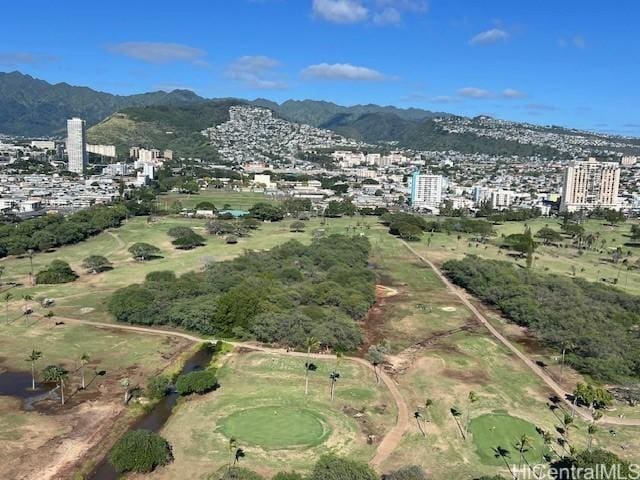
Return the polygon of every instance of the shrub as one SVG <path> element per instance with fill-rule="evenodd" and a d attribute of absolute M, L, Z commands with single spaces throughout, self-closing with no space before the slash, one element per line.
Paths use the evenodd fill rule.
<path fill-rule="evenodd" d="M 296 472 L 278 472 L 273 478 L 272 476 L 272 480 L 303 480 L 303 476 L 300 474 Z"/>
<path fill-rule="evenodd" d="M 238 467 L 232 467 L 230 471 L 224 466 L 223 472 L 213 476 L 209 477 L 212 480 L 264 480 L 264 478 L 255 472 L 244 468 Z"/>
<path fill-rule="evenodd" d="M 427 476 L 422 467 L 415 465 L 411 465 L 403 467 L 398 470 L 388 473 L 382 476 L 382 480 L 427 480 Z"/>
<path fill-rule="evenodd" d="M 166 465 L 172 462 L 173 457 L 170 445 L 164 438 L 153 432 L 146 430 L 134 430 L 126 433 L 121 437 L 109 453 L 108 459 L 118 473 L 128 472 L 128 471 L 144 473 L 153 471 L 156 466 Z"/>
<path fill-rule="evenodd" d="M 172 282 L 176 281 L 176 274 L 172 271 L 155 271 L 147 274 L 144 281 L 151 282 Z"/>
<path fill-rule="evenodd" d="M 36 284 L 57 284 L 73 282 L 79 277 L 71 268 L 68 263 L 60 260 L 54 260 L 47 269 L 41 271 L 36 274 Z"/>
<path fill-rule="evenodd" d="M 82 267 L 88 271 L 94 274 L 100 273 L 111 269 L 112 265 L 110 261 L 105 257 L 100 255 L 91 255 L 83 260 Z"/>
<path fill-rule="evenodd" d="M 213 390 L 217 385 L 217 379 L 213 370 L 207 369 L 208 370 L 196 371 L 180 375 L 176 382 L 176 389 L 180 395 L 189 395 L 195 393 L 202 394 Z"/>
<path fill-rule="evenodd" d="M 137 261 L 146 261 L 158 256 L 160 252 L 158 248 L 152 245 L 145 243 L 134 243 L 128 250 Z"/>
<path fill-rule="evenodd" d="M 195 205 L 195 210 L 201 210 L 216 211 L 216 207 L 215 206 L 212 202 L 206 201 L 202 201 Z"/>
<path fill-rule="evenodd" d="M 178 227 L 173 227 L 168 230 L 167 234 L 172 237 L 174 238 L 178 238 L 180 237 L 189 235 L 194 234 L 194 232 L 191 228 L 183 226 L 176 226 Z"/>
<path fill-rule="evenodd" d="M 158 399 L 163 397 L 170 391 L 171 381 L 167 376 L 163 375 L 158 375 L 151 378 L 148 382 L 146 390 L 147 397 L 154 399 Z"/>
<path fill-rule="evenodd" d="M 204 245 L 204 238 L 194 232 L 190 232 L 189 234 L 179 237 L 172 241 L 172 243 L 176 248 L 184 250 L 188 250 Z"/>
<path fill-rule="evenodd" d="M 349 459 L 336 456 L 332 454 L 328 454 L 321 457 L 316 464 L 308 480 L 378 480 L 378 476 L 371 468 L 368 464 Z"/>

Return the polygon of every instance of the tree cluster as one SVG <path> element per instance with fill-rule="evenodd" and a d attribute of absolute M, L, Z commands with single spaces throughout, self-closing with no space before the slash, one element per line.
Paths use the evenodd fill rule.
<path fill-rule="evenodd" d="M 241 337 L 253 336 L 262 341 L 297 347 L 309 336 L 313 336 L 326 346 L 352 350 L 359 344 L 361 336 L 355 320 L 362 319 L 375 300 L 374 277 L 368 267 L 369 241 L 364 237 L 352 237 L 341 235 L 332 235 L 314 240 L 308 247 L 294 240 L 265 252 L 248 252 L 235 259 L 210 265 L 204 272 L 191 272 L 178 277 L 168 275 L 148 276 L 144 283 L 132 285 L 114 292 L 108 303 L 108 309 L 119 321 L 143 324 L 169 324 L 213 335 Z"/>
<path fill-rule="evenodd" d="M 165 439 L 156 433 L 146 430 L 133 430 L 124 434 L 116 443 L 110 452 L 108 456 L 109 461 L 118 473 L 131 472 L 145 473 L 153 471 L 158 466 L 167 465 L 173 461 L 173 457 L 171 447 Z"/>
<path fill-rule="evenodd" d="M 194 393 L 201 394 L 206 393 L 216 388 L 217 384 L 217 379 L 215 375 L 215 371 L 211 369 L 207 369 L 203 370 L 195 371 L 180 375 L 176 381 L 176 391 L 181 395 L 189 395 Z"/>
<path fill-rule="evenodd" d="M 63 245 L 77 243 L 108 228 L 118 227 L 127 215 L 127 207 L 122 204 L 111 206 L 95 206 L 67 216 L 56 214 L 50 214 L 24 221 L 14 225 L 0 225 L 0 256 L 25 254 L 28 250 L 45 251 Z"/>
<path fill-rule="evenodd" d="M 611 286 L 520 269 L 508 262 L 482 259 L 476 256 L 468 256 L 461 260 L 449 260 L 443 266 L 448 276 L 457 284 L 467 289 L 483 301 L 495 306 L 514 322 L 527 327 L 545 343 L 558 351 L 567 350 L 567 361 L 579 371 L 602 381 L 623 382 L 640 378 L 640 339 L 635 330 L 640 321 L 640 298 L 621 291 Z"/>
<path fill-rule="evenodd" d="M 60 260 L 53 260 L 47 268 L 41 271 L 36 274 L 36 284 L 57 284 L 73 282 L 78 278 L 78 275 L 73 271 L 68 263 Z"/>

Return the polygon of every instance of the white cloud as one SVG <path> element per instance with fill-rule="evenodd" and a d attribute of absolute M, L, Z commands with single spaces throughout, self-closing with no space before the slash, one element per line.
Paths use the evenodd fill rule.
<path fill-rule="evenodd" d="M 204 67 L 209 65 L 203 58 L 207 53 L 203 50 L 185 45 L 173 43 L 151 42 L 124 42 L 107 46 L 107 50 L 113 53 L 122 55 L 149 63 L 159 64 L 163 64 L 180 61 L 189 62 L 197 66 Z"/>
<path fill-rule="evenodd" d="M 367 19 L 369 12 L 359 1 L 353 0 L 313 0 L 313 13 L 315 17 L 331 22 L 346 24 L 357 23 Z"/>
<path fill-rule="evenodd" d="M 58 57 L 51 55 L 41 55 L 25 52 L 0 52 L 0 65 L 11 67 L 15 67 L 21 65 L 34 65 L 56 61 L 58 60 Z"/>
<path fill-rule="evenodd" d="M 356 66 L 348 63 L 342 64 L 332 64 L 322 63 L 320 64 L 312 65 L 304 69 L 301 73 L 303 78 L 312 79 L 339 80 L 368 81 L 381 81 L 387 79 L 384 74 L 376 70 L 361 66 Z"/>
<path fill-rule="evenodd" d="M 265 56 L 243 56 L 230 65 L 226 73 L 229 78 L 236 80 L 251 88 L 266 89 L 280 89 L 287 88 L 287 84 L 276 76 L 275 70 L 281 65 L 278 60 Z"/>
<path fill-rule="evenodd" d="M 506 40 L 511 36 L 508 32 L 502 29 L 498 28 L 494 28 L 489 30 L 484 31 L 474 36 L 469 42 L 472 45 L 483 45 L 495 43 Z"/>
<path fill-rule="evenodd" d="M 447 104 L 458 103 L 462 101 L 461 98 L 454 96 L 440 95 L 442 96 L 437 96 L 431 97 L 431 98 L 427 100 L 432 103 Z"/>
<path fill-rule="evenodd" d="M 457 91 L 458 96 L 465 98 L 480 99 L 484 99 L 494 97 L 493 93 L 487 90 L 475 87 L 464 87 Z"/>
<path fill-rule="evenodd" d="M 574 46 L 578 48 L 583 49 L 586 47 L 586 43 L 583 37 L 578 35 L 577 35 L 572 38 L 572 42 Z"/>
<path fill-rule="evenodd" d="M 526 93 L 523 92 L 515 89 L 509 88 L 503 90 L 501 94 L 503 98 L 514 99 L 522 98 L 526 97 Z"/>
<path fill-rule="evenodd" d="M 379 25 L 392 25 L 401 23 L 402 17 L 399 11 L 393 7 L 386 7 L 381 11 L 374 14 L 373 18 L 373 22 Z"/>

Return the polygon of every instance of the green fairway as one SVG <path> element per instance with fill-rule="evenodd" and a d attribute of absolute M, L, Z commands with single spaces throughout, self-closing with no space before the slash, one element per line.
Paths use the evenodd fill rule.
<path fill-rule="evenodd" d="M 487 465 L 503 466 L 504 462 L 503 458 L 497 454 L 499 447 L 508 451 L 504 455 L 509 463 L 517 464 L 521 463 L 519 445 L 522 436 L 526 435 L 531 443 L 524 452 L 524 458 L 530 463 L 539 463 L 545 451 L 544 445 L 534 425 L 524 420 L 505 413 L 496 412 L 482 415 L 471 420 L 469 429 L 480 460 Z"/>
<path fill-rule="evenodd" d="M 220 426 L 220 431 L 229 438 L 234 438 L 240 442 L 261 447 L 265 449 L 286 449 L 319 445 L 327 438 L 330 432 L 323 417 L 313 410 L 279 406 L 264 406 L 236 412 L 223 419 Z"/>

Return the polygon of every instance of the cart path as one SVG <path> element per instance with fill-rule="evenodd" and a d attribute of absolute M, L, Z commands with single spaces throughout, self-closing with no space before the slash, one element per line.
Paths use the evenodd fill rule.
<path fill-rule="evenodd" d="M 570 392 L 565 391 L 552 377 L 522 352 L 493 326 L 481 312 L 474 306 L 465 290 L 454 285 L 435 264 L 420 254 L 404 240 L 400 240 L 409 251 L 434 271 L 451 292 L 457 296 L 463 303 L 474 315 L 481 324 L 487 328 L 494 337 L 514 354 L 531 370 L 567 405 L 570 410 L 574 410 L 581 418 L 588 422 L 592 422 L 593 418 L 590 412 L 586 409 L 579 407 L 575 407 L 566 397 Z M 640 426 L 640 419 L 628 419 L 616 417 L 604 416 L 597 422 L 601 424 L 631 426 Z"/>
<path fill-rule="evenodd" d="M 396 424 L 387 432 L 378 445 L 375 456 L 369 462 L 378 469 L 399 445 L 405 432 L 409 427 L 409 409 L 395 381 L 386 373 L 381 368 L 378 375 L 387 388 L 396 405 L 397 413 Z M 148 334 L 182 338 L 194 342 L 215 342 L 215 339 L 205 338 L 183 332 L 138 326 L 112 323 L 97 322 L 81 319 L 65 317 L 56 315 L 51 319 L 76 324 L 90 325 L 94 327 L 120 330 Z M 304 358 L 308 356 L 306 352 L 287 351 L 286 349 L 268 347 L 252 343 L 242 342 L 236 342 L 224 340 L 224 342 L 232 345 L 237 348 L 245 348 L 267 354 L 282 355 Z M 373 372 L 373 367 L 370 362 L 358 357 L 345 356 L 344 358 L 357 363 L 367 368 Z M 317 359 L 335 359 L 336 355 L 313 353 L 309 357 Z"/>

